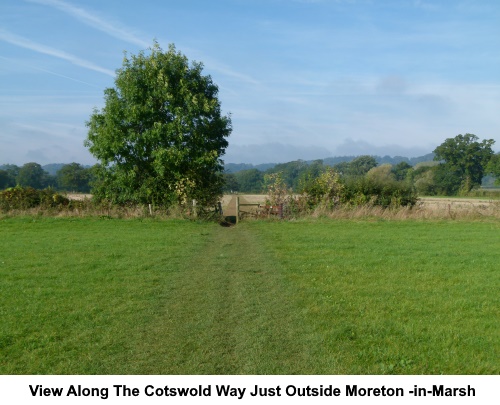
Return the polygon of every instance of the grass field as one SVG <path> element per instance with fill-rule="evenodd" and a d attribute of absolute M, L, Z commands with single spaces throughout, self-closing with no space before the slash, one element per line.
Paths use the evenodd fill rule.
<path fill-rule="evenodd" d="M 249 221 L 228 229 L 209 222 L 20 217 L 0 219 L 0 374 L 498 374 L 500 370 L 500 254 L 498 249 L 499 221 L 401 221 L 365 220 L 351 221 L 311 220 L 283 222 Z"/>

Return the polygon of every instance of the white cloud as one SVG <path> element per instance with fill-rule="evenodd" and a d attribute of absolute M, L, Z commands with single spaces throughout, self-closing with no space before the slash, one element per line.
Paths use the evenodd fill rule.
<path fill-rule="evenodd" d="M 60 50 L 41 44 L 35 42 L 29 39 L 17 35 L 5 30 L 0 29 L 0 40 L 11 44 L 17 46 L 64 60 L 78 66 L 98 72 L 114 77 L 115 73 L 111 70 L 102 67 L 94 63 L 80 58 L 76 56 Z"/>
<path fill-rule="evenodd" d="M 133 29 L 122 24 L 116 21 L 112 23 L 82 8 L 60 0 L 25 0 L 25 1 L 56 8 L 62 11 L 84 23 L 113 37 L 144 48 L 148 48 L 151 43 L 139 37 L 137 34 L 133 33 Z M 227 65 L 205 56 L 202 59 L 207 68 L 224 75 L 252 85 L 259 85 L 258 81 L 249 75 L 239 72 Z M 200 54 L 200 52 L 191 48 L 191 52 L 195 54 Z M 185 51 L 189 49 L 184 47 Z"/>
<path fill-rule="evenodd" d="M 81 8 L 60 0 L 26 0 L 26 1 L 56 8 L 68 14 L 84 23 L 113 37 L 142 47 L 147 47 L 151 44 L 140 38 L 135 34 L 134 34 L 130 28 L 125 27 L 118 23 L 111 23 Z"/>
<path fill-rule="evenodd" d="M 50 117 L 58 117 L 56 120 L 61 122 L 66 121 L 70 122 L 74 120 L 82 124 L 85 118 L 88 118 L 94 106 L 98 107 L 102 102 L 102 98 L 100 94 L 96 95 L 84 93 L 77 93 L 69 96 L 59 95 L 55 95 L 49 96 L 41 94 L 42 95 L 0 95 L 0 102 L 1 107 L 0 112 L 0 118 L 5 118 L 7 123 L 16 120 L 22 121 L 39 120 L 46 120 Z"/>
<path fill-rule="evenodd" d="M 35 70 L 52 75 L 58 77 L 67 79 L 75 82 L 84 84 L 95 88 L 99 88 L 99 86 L 93 84 L 76 78 L 65 75 L 49 70 L 35 66 L 31 64 L 8 58 L 1 56 L 0 55 L 0 59 L 7 61 L 11 64 L 17 65 L 15 68 L 17 72 L 20 65 L 21 66 L 26 68 Z"/>

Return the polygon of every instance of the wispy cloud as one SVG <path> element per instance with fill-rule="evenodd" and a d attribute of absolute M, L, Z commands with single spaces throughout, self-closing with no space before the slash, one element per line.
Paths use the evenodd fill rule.
<path fill-rule="evenodd" d="M 118 39 L 143 47 L 147 47 L 151 44 L 140 38 L 129 28 L 117 23 L 111 23 L 84 9 L 60 0 L 26 0 L 27 2 L 39 4 L 56 8 L 68 14 L 84 23 L 109 35 Z"/>
<path fill-rule="evenodd" d="M 112 23 L 80 7 L 75 6 L 67 2 L 60 0 L 24 0 L 28 2 L 39 4 L 55 8 L 71 16 L 84 23 L 113 37 L 145 48 L 149 47 L 151 44 L 143 39 L 133 32 L 134 30 L 116 21 Z M 249 76 L 236 71 L 230 67 L 205 57 L 204 60 L 207 67 L 226 76 L 228 76 L 253 85 L 260 84 L 257 80 Z M 195 53 L 199 53 L 197 50 L 191 50 Z"/>
<path fill-rule="evenodd" d="M 0 59 L 7 61 L 7 62 L 26 67 L 29 69 L 31 69 L 43 72 L 58 77 L 64 78 L 69 80 L 87 85 L 95 88 L 99 88 L 99 87 L 91 83 L 72 77 L 55 72 L 35 66 L 31 64 L 29 65 L 13 59 L 0 56 Z"/>
<path fill-rule="evenodd" d="M 17 35 L 5 30 L 0 29 L 0 40 L 20 47 L 51 56 L 67 61 L 75 65 L 95 71 L 114 77 L 115 73 L 111 70 L 99 66 L 92 62 L 80 58 L 76 56 L 60 50 L 41 44 L 35 42 L 29 39 Z"/>
<path fill-rule="evenodd" d="M 222 74 L 250 85 L 261 85 L 261 83 L 256 79 L 248 75 L 235 70 L 227 65 L 219 62 L 207 56 L 203 57 L 204 65 L 208 68 L 214 71 Z"/>

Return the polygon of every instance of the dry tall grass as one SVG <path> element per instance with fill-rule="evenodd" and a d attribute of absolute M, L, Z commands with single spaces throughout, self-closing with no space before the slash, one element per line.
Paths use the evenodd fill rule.
<path fill-rule="evenodd" d="M 341 206 L 334 209 L 319 207 L 312 211 L 297 213 L 293 215 L 285 215 L 286 218 L 309 218 L 354 219 L 367 219 L 371 218 L 389 220 L 431 220 L 448 219 L 457 220 L 462 219 L 467 220 L 500 219 L 500 201 L 490 201 L 486 203 L 473 203 L 466 201 L 453 201 L 443 200 L 439 202 L 422 200 L 413 207 L 385 208 L 378 206 L 365 205 L 357 206 Z M 146 206 L 135 205 L 127 206 L 120 206 L 109 204 L 97 204 L 86 198 L 79 201 L 72 201 L 71 205 L 49 208 L 39 207 L 21 210 L 12 210 L 5 212 L 0 212 L 0 218 L 16 216 L 82 217 L 90 217 L 128 219 L 146 218 L 165 219 L 192 219 L 197 217 L 193 209 L 188 207 L 174 206 L 167 209 L 162 209 Z M 248 218 L 255 216 L 262 218 L 269 217 L 249 212 L 243 217 Z M 253 202 L 262 199 L 262 196 L 244 196 Z"/>
<path fill-rule="evenodd" d="M 88 200 L 84 200 L 70 206 L 65 206 L 50 208 L 38 207 L 21 210 L 10 210 L 6 212 L 0 212 L 0 218 L 19 216 L 37 216 L 58 217 L 62 218 L 69 217 L 92 217 L 112 219 L 132 219 L 145 218 L 168 219 L 181 219 L 194 217 L 192 211 L 178 206 L 170 207 L 169 210 L 137 205 L 131 206 L 124 206 L 99 204 L 95 204 Z"/>
<path fill-rule="evenodd" d="M 470 204 L 460 205 L 446 204 L 431 206 L 421 202 L 413 207 L 384 208 L 377 206 L 371 206 L 367 205 L 354 207 L 340 207 L 333 210 L 327 210 L 320 208 L 311 213 L 311 217 L 325 217 L 335 219 L 349 219 L 378 218 L 388 220 L 406 220 L 411 219 L 415 220 L 438 219 L 451 219 L 455 220 L 462 219 L 473 220 L 490 218 L 493 219 L 500 219 L 500 202 L 495 202 L 485 205 L 478 205 Z"/>

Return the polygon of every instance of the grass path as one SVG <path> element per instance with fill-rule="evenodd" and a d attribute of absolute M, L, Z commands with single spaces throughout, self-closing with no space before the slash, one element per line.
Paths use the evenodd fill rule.
<path fill-rule="evenodd" d="M 182 272 L 176 273 L 172 279 L 173 288 L 168 288 L 162 316 L 158 319 L 152 336 L 156 341 L 147 344 L 156 348 L 154 355 L 169 359 L 166 368 L 159 365 L 146 370 L 141 365 L 141 370 L 150 373 L 227 374 L 264 374 L 297 373 L 307 370 L 307 351 L 297 334 L 299 321 L 290 292 L 286 290 L 278 264 L 267 255 L 261 242 L 245 226 L 228 228 L 218 227 L 206 235 L 206 244 L 188 263 Z"/>

